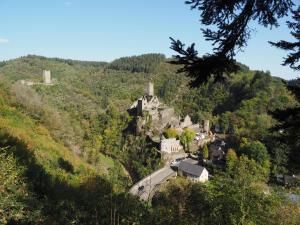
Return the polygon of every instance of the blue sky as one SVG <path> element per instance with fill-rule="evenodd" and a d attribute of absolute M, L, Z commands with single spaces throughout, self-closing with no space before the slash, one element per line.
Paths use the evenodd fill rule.
<path fill-rule="evenodd" d="M 209 42 L 205 42 L 200 31 L 201 25 L 198 21 L 199 16 L 197 11 L 191 11 L 188 6 L 184 4 L 184 0 L 117 0 L 113 1 L 95 0 L 0 0 L 0 60 L 6 60 L 30 54 L 36 54 L 45 56 L 86 60 L 109 61 L 119 57 L 155 52 L 164 53 L 167 57 L 175 54 L 170 48 L 170 42 L 169 37 L 177 38 L 188 44 L 195 42 L 200 55 L 210 51 L 211 47 Z M 300 75 L 287 67 L 280 66 L 282 59 L 286 54 L 285 52 L 270 46 L 266 41 L 271 40 L 288 39 L 289 32 L 285 25 L 284 21 L 281 21 L 282 26 L 278 29 L 271 30 L 257 27 L 257 32 L 254 33 L 245 50 L 237 55 L 237 60 L 247 65 L 252 69 L 265 70 L 271 71 L 272 75 L 279 76 L 287 79 L 295 78 Z"/>

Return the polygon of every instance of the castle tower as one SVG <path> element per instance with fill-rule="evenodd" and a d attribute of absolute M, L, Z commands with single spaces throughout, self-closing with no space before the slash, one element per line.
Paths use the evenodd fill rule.
<path fill-rule="evenodd" d="M 49 70 L 43 70 L 43 83 L 46 84 L 51 84 L 52 83 L 51 80 L 51 71 Z"/>
<path fill-rule="evenodd" d="M 148 96 L 154 96 L 154 86 L 152 82 L 148 82 L 146 85 L 145 90 L 145 95 Z"/>
<path fill-rule="evenodd" d="M 204 120 L 204 124 L 203 128 L 204 126 L 204 131 L 207 133 L 209 133 L 210 129 L 210 121 L 208 120 Z"/>

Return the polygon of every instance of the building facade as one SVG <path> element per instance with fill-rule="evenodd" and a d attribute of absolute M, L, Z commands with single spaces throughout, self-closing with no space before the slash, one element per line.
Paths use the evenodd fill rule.
<path fill-rule="evenodd" d="M 168 154 L 178 152 L 182 150 L 183 150 L 183 146 L 179 143 L 181 142 L 175 138 L 170 138 L 168 139 L 162 139 L 160 144 L 160 148 L 162 153 L 170 153 Z"/>

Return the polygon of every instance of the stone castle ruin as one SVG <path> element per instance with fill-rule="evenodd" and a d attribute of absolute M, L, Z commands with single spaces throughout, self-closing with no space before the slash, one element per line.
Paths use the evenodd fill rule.
<path fill-rule="evenodd" d="M 46 85 L 51 85 L 52 84 L 51 77 L 51 71 L 49 70 L 43 70 L 43 83 Z"/>
<path fill-rule="evenodd" d="M 133 103 L 129 110 L 128 110 L 132 115 L 136 117 L 136 132 L 139 133 L 147 130 L 147 135 L 153 140 L 159 141 L 161 153 L 166 154 L 171 154 L 181 152 L 183 151 L 183 147 L 180 143 L 180 141 L 175 138 L 171 138 L 167 139 L 163 136 L 163 133 L 166 128 L 172 128 L 176 129 L 179 135 L 180 135 L 186 127 L 192 130 L 198 135 L 195 141 L 197 142 L 204 138 L 208 134 L 209 130 L 209 121 L 205 121 L 204 126 L 205 130 L 198 124 L 194 124 L 191 119 L 189 115 L 186 115 L 184 119 L 181 119 L 180 116 L 176 115 L 174 108 L 168 106 L 160 102 L 158 98 L 154 93 L 154 86 L 152 82 L 148 82 L 145 87 L 145 92 L 143 96 Z M 200 133 L 204 131 L 206 133 Z M 196 143 L 196 147 L 198 146 Z"/>
<path fill-rule="evenodd" d="M 42 76 L 43 80 L 43 82 L 37 82 L 29 80 L 22 80 L 19 82 L 23 85 L 31 86 L 36 85 L 52 85 L 54 84 L 51 77 L 51 71 L 49 70 L 43 70 Z"/>
<path fill-rule="evenodd" d="M 145 90 L 145 94 L 148 96 L 154 96 L 154 86 L 152 82 L 148 82 L 146 85 Z"/>
<path fill-rule="evenodd" d="M 130 109 L 135 109 L 136 116 L 141 116 L 143 113 L 143 111 L 152 112 L 156 110 L 160 105 L 160 103 L 157 97 L 157 96 L 154 95 L 154 88 L 153 83 L 150 82 L 146 85 L 145 90 L 145 94 L 135 102 L 134 103 L 131 107 Z"/>
<path fill-rule="evenodd" d="M 171 138 L 167 139 L 166 138 L 162 138 L 160 144 L 160 148 L 161 152 L 167 153 L 171 154 L 169 153 L 176 153 L 182 150 L 183 150 L 183 146 L 179 143 L 181 142 L 175 138 Z"/>

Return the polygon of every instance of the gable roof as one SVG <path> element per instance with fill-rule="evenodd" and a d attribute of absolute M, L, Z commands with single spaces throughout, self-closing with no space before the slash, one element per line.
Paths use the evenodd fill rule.
<path fill-rule="evenodd" d="M 178 170 L 180 170 L 184 172 L 185 173 L 195 176 L 199 177 L 201 175 L 205 168 L 201 166 L 195 165 L 185 161 L 181 161 L 178 166 Z"/>

